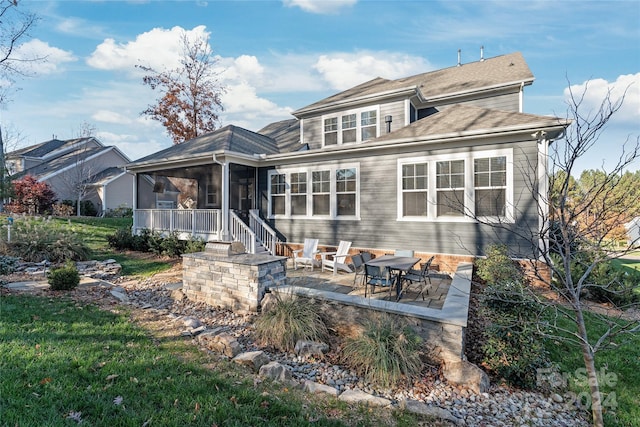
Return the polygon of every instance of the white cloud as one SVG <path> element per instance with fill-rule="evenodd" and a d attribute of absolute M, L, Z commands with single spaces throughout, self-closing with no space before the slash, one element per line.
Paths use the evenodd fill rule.
<path fill-rule="evenodd" d="M 635 74 L 621 75 L 613 82 L 609 82 L 604 79 L 594 79 L 586 81 L 581 84 L 573 85 L 569 88 L 565 88 L 564 93 L 565 100 L 569 100 L 571 90 L 577 100 L 584 92 L 584 97 L 581 109 L 586 112 L 596 113 L 609 93 L 612 102 L 616 102 L 624 96 L 624 101 L 620 109 L 612 118 L 612 122 L 625 123 L 635 125 L 640 121 L 640 72 Z"/>
<path fill-rule="evenodd" d="M 281 107 L 269 100 L 259 97 L 256 92 L 255 88 L 245 83 L 236 83 L 238 84 L 228 85 L 226 92 L 222 97 L 222 101 L 225 109 L 221 115 L 224 123 L 230 123 L 241 126 L 244 126 L 252 130 L 256 130 L 271 122 L 292 118 L 290 113 L 292 109 L 288 107 Z"/>
<path fill-rule="evenodd" d="M 14 64 L 21 72 L 38 75 L 51 74 L 60 71 L 60 65 L 78 60 L 70 51 L 66 51 L 49 45 L 49 44 L 38 39 L 34 39 L 20 45 L 15 51 L 13 58 L 19 61 Z"/>
<path fill-rule="evenodd" d="M 283 0 L 283 4 L 288 7 L 298 7 L 304 11 L 319 14 L 333 14 L 338 13 L 341 9 L 352 6 L 357 3 L 357 0 Z"/>
<path fill-rule="evenodd" d="M 124 124 L 128 124 L 132 123 L 131 117 L 109 110 L 105 110 L 101 109 L 92 114 L 91 118 L 97 122 L 110 123 Z"/>
<path fill-rule="evenodd" d="M 137 36 L 135 40 L 125 43 L 118 43 L 112 38 L 105 39 L 95 50 L 87 60 L 88 65 L 102 70 L 124 70 L 133 72 L 135 65 L 143 65 L 160 70 L 178 68 L 182 49 L 181 35 L 186 34 L 190 39 L 199 38 L 206 38 L 210 35 L 202 24 L 189 31 L 177 26 L 170 29 L 156 28 Z"/>
<path fill-rule="evenodd" d="M 358 53 L 339 53 L 328 55 L 321 55 L 313 66 L 332 87 L 337 90 L 344 90 L 377 77 L 393 79 L 409 76 L 429 71 L 434 68 L 427 61 L 420 57 L 384 52 L 362 52 Z"/>

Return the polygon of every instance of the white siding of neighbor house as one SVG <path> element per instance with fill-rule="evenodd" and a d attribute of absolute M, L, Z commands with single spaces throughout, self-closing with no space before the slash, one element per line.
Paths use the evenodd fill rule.
<path fill-rule="evenodd" d="M 123 175 L 110 182 L 106 187 L 106 198 L 103 194 L 103 210 L 107 211 L 122 207 L 133 208 L 133 175 L 129 174 L 123 174 Z"/>

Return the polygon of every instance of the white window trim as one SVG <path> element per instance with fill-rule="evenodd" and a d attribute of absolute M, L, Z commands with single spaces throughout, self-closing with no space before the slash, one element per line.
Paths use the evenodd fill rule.
<path fill-rule="evenodd" d="M 479 221 L 493 222 L 514 223 L 514 195 L 513 148 L 502 149 L 478 151 L 403 158 L 397 160 L 397 221 L 420 222 L 479 222 L 474 218 L 475 210 L 474 158 L 506 157 L 506 172 L 505 217 L 478 217 Z M 464 192 L 465 216 L 437 216 L 436 162 L 447 160 L 465 160 L 465 183 Z M 403 216 L 402 165 L 413 163 L 428 163 L 428 197 L 427 216 Z"/>
<path fill-rule="evenodd" d="M 362 129 L 361 112 L 376 111 L 376 138 L 380 137 L 380 123 L 381 119 L 380 114 L 380 106 L 378 105 L 366 107 L 342 111 L 335 113 L 324 115 L 321 118 L 322 144 L 323 147 L 330 147 L 338 145 L 346 145 L 362 143 Z M 342 124 L 342 116 L 349 114 L 356 114 L 356 142 L 343 143 L 342 140 L 343 133 Z M 325 119 L 336 118 L 338 127 L 337 132 L 337 143 L 326 145 L 325 142 Z"/>
<path fill-rule="evenodd" d="M 268 202 L 268 215 L 269 219 L 288 219 L 331 220 L 360 220 L 360 163 L 349 163 L 347 164 L 335 164 L 324 166 L 319 165 L 311 167 L 281 168 L 270 170 L 267 177 L 269 182 L 267 198 Z M 337 212 L 336 171 L 339 169 L 356 169 L 356 215 L 338 216 Z M 330 171 L 330 215 L 312 215 L 312 195 L 312 173 L 315 171 L 326 171 Z M 291 215 L 291 200 L 290 177 L 291 173 L 298 173 L 302 172 L 307 172 L 307 215 Z M 285 215 L 274 215 L 272 212 L 271 199 L 271 176 L 285 174 Z"/>
<path fill-rule="evenodd" d="M 212 183 L 207 183 L 205 186 L 205 201 L 206 201 L 205 205 L 208 207 L 215 206 L 219 205 L 218 200 L 218 194 L 217 187 Z M 209 203 L 209 195 L 213 193 L 215 199 L 213 203 Z M 212 187 L 213 191 L 209 192 Z"/>

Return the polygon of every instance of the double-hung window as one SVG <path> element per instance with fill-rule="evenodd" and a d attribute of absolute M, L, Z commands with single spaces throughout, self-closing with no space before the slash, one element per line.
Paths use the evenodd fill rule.
<path fill-rule="evenodd" d="M 350 168 L 348 169 L 340 169 L 336 170 L 336 190 L 337 212 L 337 216 L 354 216 L 356 213 L 356 168 Z"/>
<path fill-rule="evenodd" d="M 348 143 L 357 141 L 357 114 L 349 114 L 342 116 L 342 143 Z"/>
<path fill-rule="evenodd" d="M 496 157 L 478 158 L 474 159 L 474 173 L 475 215 L 481 217 L 491 216 L 494 217 L 504 217 L 506 213 L 507 167 L 507 161 L 505 156 Z"/>
<path fill-rule="evenodd" d="M 366 141 L 375 138 L 377 134 L 377 112 L 374 110 L 370 111 L 366 111 L 361 113 L 361 141 Z"/>
<path fill-rule="evenodd" d="M 410 221 L 426 221 L 459 222 L 479 220 L 514 222 L 514 204 L 513 149 L 502 149 L 475 151 L 470 152 L 432 155 L 397 159 L 397 189 L 398 193 L 397 216 L 399 220 Z"/>
<path fill-rule="evenodd" d="M 349 164 L 351 165 L 299 168 L 288 170 L 274 170 L 269 172 L 269 205 L 268 212 L 271 217 L 299 217 L 333 219 L 353 219 L 359 216 L 359 173 L 357 164 Z"/>
<path fill-rule="evenodd" d="M 307 215 L 307 172 L 298 172 L 296 173 L 291 173 L 290 177 L 291 185 L 291 215 Z"/>
<path fill-rule="evenodd" d="M 214 184 L 210 183 L 207 183 L 205 188 L 206 196 L 206 206 L 209 207 L 218 205 L 217 188 Z"/>
<path fill-rule="evenodd" d="M 312 171 L 312 216 L 329 216 L 331 213 L 331 206 L 330 202 L 331 192 L 331 170 Z"/>
<path fill-rule="evenodd" d="M 286 174 L 272 174 L 270 180 L 270 211 L 271 215 L 285 215 L 286 189 Z"/>
<path fill-rule="evenodd" d="M 324 119 L 324 145 L 336 145 L 338 142 L 338 117 L 332 117 Z"/>
<path fill-rule="evenodd" d="M 367 109 L 349 110 L 336 115 L 325 116 L 322 118 L 323 132 L 323 145 L 327 146 L 351 143 L 362 142 L 376 138 L 378 135 L 378 110 L 367 106 Z"/>
<path fill-rule="evenodd" d="M 408 217 L 412 216 L 419 217 L 428 217 L 428 163 L 412 163 L 402 165 L 402 217 Z"/>
<path fill-rule="evenodd" d="M 437 216 L 463 216 L 465 213 L 464 197 L 465 177 L 465 160 L 451 160 L 447 161 L 436 161 Z"/>

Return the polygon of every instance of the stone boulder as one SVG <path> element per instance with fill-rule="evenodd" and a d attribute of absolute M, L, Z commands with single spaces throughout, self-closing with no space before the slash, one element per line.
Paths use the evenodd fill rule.
<path fill-rule="evenodd" d="M 371 406 L 376 406 L 385 407 L 390 406 L 392 402 L 387 399 L 371 395 L 360 390 L 355 389 L 353 390 L 347 390 L 340 394 L 338 398 L 340 400 L 349 403 L 360 403 Z"/>
<path fill-rule="evenodd" d="M 239 354 L 232 359 L 235 362 L 242 365 L 248 366 L 254 370 L 254 371 L 258 372 L 263 365 L 269 363 L 269 359 L 267 355 L 262 351 L 253 351 Z"/>
<path fill-rule="evenodd" d="M 284 382 L 288 382 L 292 380 L 292 376 L 291 372 L 288 367 L 277 362 L 273 361 L 261 366 L 259 370 L 259 376 L 266 378 L 272 379 L 273 381 Z"/>
<path fill-rule="evenodd" d="M 462 419 L 455 417 L 449 410 L 435 406 L 430 405 L 414 400 L 404 400 L 400 402 L 400 408 L 408 412 L 425 416 L 442 420 L 448 421 L 456 425 L 463 425 L 466 423 Z"/>
<path fill-rule="evenodd" d="M 465 387 L 477 394 L 485 393 L 489 390 L 490 382 L 488 375 L 481 369 L 475 365 L 467 361 L 450 361 L 445 363 L 443 373 L 446 380 L 452 384 Z"/>
<path fill-rule="evenodd" d="M 294 348 L 295 353 L 300 356 L 321 356 L 329 351 L 329 345 L 325 343 L 321 342 L 308 341 L 304 340 L 298 340 Z"/>
<path fill-rule="evenodd" d="M 338 390 L 336 388 L 326 385 L 314 382 L 310 380 L 305 380 L 303 387 L 303 391 L 313 394 L 318 394 L 323 393 L 331 395 L 337 398 L 338 394 Z"/>
<path fill-rule="evenodd" d="M 215 331 L 200 334 L 198 337 L 198 341 L 202 343 L 208 349 L 232 358 L 240 354 L 242 347 L 235 337 L 229 334 L 223 333 L 219 333 Z"/>

